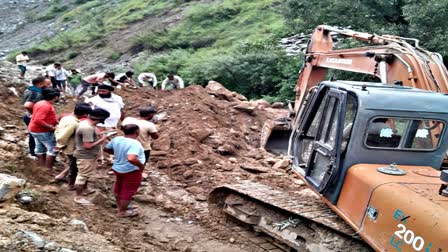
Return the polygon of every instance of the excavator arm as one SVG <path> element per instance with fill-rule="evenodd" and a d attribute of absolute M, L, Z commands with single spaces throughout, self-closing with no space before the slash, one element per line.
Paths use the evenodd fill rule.
<path fill-rule="evenodd" d="M 303 68 L 300 73 L 298 81 L 295 89 L 296 93 L 295 111 L 298 112 L 299 107 L 306 92 L 312 87 L 320 83 L 326 75 L 328 69 L 333 69 L 370 75 L 380 78 L 382 83 L 398 84 L 436 92 L 448 93 L 448 75 L 446 67 L 444 66 L 440 55 L 426 50 L 419 47 L 419 41 L 415 39 L 411 39 L 388 35 L 380 36 L 373 34 L 363 33 L 345 29 L 340 29 L 323 25 L 316 28 L 311 37 L 305 53 L 305 63 Z M 335 34 L 361 41 L 368 42 L 369 46 L 347 49 L 333 50 L 333 40 L 332 35 L 337 35 Z M 414 45 L 409 44 L 412 41 Z"/>
<path fill-rule="evenodd" d="M 315 29 L 308 43 L 304 58 L 304 64 L 295 87 L 296 97 L 293 109 L 292 118 L 284 118 L 266 122 L 262 130 L 260 146 L 276 153 L 287 153 L 288 142 L 291 131 L 291 121 L 300 119 L 300 109 L 307 92 L 313 87 L 317 86 L 326 77 L 328 69 L 333 69 L 370 75 L 379 78 L 382 83 L 388 83 L 392 85 L 402 85 L 437 92 L 448 93 L 448 73 L 440 55 L 421 48 L 418 40 L 388 35 L 379 35 L 353 31 L 348 29 L 339 29 L 331 26 L 321 25 Z M 366 43 L 366 46 L 346 49 L 334 49 L 333 35 L 349 38 Z"/>

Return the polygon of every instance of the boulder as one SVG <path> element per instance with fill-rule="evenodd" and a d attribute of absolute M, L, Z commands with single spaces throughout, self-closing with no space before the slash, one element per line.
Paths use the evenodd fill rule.
<path fill-rule="evenodd" d="M 289 160 L 283 159 L 284 160 L 280 160 L 275 163 L 272 168 L 275 169 L 283 169 L 288 168 L 290 164 Z"/>
<path fill-rule="evenodd" d="M 254 149 L 250 151 L 244 156 L 258 160 L 263 159 L 263 155 L 259 149 Z"/>
<path fill-rule="evenodd" d="M 171 140 L 169 136 L 163 136 L 155 141 L 154 140 L 153 146 L 152 146 L 154 150 L 161 151 L 167 151 L 171 149 Z"/>
<path fill-rule="evenodd" d="M 199 162 L 197 161 L 199 160 L 192 158 L 190 158 L 183 161 L 183 163 L 184 165 L 189 166 L 193 165 Z"/>
<path fill-rule="evenodd" d="M 158 163 L 157 161 L 156 167 L 160 169 L 167 168 L 169 166 L 168 162 L 164 161 L 159 161 Z"/>
<path fill-rule="evenodd" d="M 241 168 L 250 172 L 257 173 L 265 173 L 269 171 L 269 169 L 265 167 L 252 165 L 246 164 L 241 164 L 240 166 Z"/>
<path fill-rule="evenodd" d="M 189 135 L 196 139 L 197 141 L 202 142 L 209 137 L 212 133 L 212 131 L 208 129 L 194 129 L 189 131 Z"/>
<path fill-rule="evenodd" d="M 248 102 L 241 102 L 233 107 L 233 108 L 242 112 L 249 113 L 247 114 L 254 115 L 255 111 L 255 106 Z"/>
<path fill-rule="evenodd" d="M 229 144 L 225 144 L 217 148 L 217 152 L 222 155 L 224 156 L 231 155 L 235 153 L 235 149 L 234 146 L 233 146 Z"/>
<path fill-rule="evenodd" d="M 89 231 L 87 225 L 83 221 L 75 219 L 72 219 L 69 224 L 76 228 L 79 231 L 86 233 Z"/>
<path fill-rule="evenodd" d="M 22 179 L 12 176 L 5 174 L 0 174 L 0 202 L 3 201 L 9 200 L 14 198 L 16 194 L 24 188 L 26 181 Z"/>
<path fill-rule="evenodd" d="M 258 108 L 262 109 L 260 108 L 265 108 L 270 107 L 270 103 L 263 99 L 257 99 L 259 100 L 250 101 L 250 102 L 254 107 Z"/>
<path fill-rule="evenodd" d="M 224 100 L 232 102 L 237 101 L 247 101 L 247 98 L 241 95 L 234 92 L 232 92 L 227 89 L 221 84 L 215 81 L 209 81 L 207 87 L 206 85 L 206 90 L 208 94 L 215 96 L 217 99 Z"/>
<path fill-rule="evenodd" d="M 286 105 L 282 102 L 275 102 L 270 106 L 273 108 L 282 108 Z"/>
<path fill-rule="evenodd" d="M 200 195 L 198 194 L 202 194 L 204 193 L 204 189 L 200 188 L 202 187 L 195 186 L 193 186 L 186 189 L 186 190 L 191 193 L 193 194 Z"/>

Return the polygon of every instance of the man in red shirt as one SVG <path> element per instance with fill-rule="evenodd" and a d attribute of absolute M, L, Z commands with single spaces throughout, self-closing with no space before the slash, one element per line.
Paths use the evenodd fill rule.
<path fill-rule="evenodd" d="M 33 107 L 33 114 L 28 128 L 36 142 L 35 153 L 41 167 L 46 167 L 51 173 L 53 169 L 53 165 L 56 154 L 54 150 L 56 143 L 54 132 L 57 124 L 57 116 L 53 104 L 60 98 L 60 92 L 55 89 L 43 89 L 42 93 L 44 100 L 35 103 Z"/>

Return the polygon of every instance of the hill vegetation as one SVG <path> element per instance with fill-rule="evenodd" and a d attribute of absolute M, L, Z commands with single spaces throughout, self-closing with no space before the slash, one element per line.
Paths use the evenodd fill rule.
<path fill-rule="evenodd" d="M 34 18 L 43 20 L 55 18 L 57 22 L 80 21 L 77 26 L 30 48 L 33 53 L 52 53 L 65 52 L 67 60 L 77 57 L 82 49 L 105 39 L 109 34 L 151 17 L 162 17 L 170 12 L 177 11 L 182 16 L 180 21 L 168 26 L 153 25 L 148 27 L 131 38 L 132 50 L 142 56 L 133 65 L 135 72 L 149 71 L 154 72 L 161 77 L 170 72 L 176 72 L 184 78 L 187 83 L 204 84 L 211 79 L 221 82 L 230 89 L 241 93 L 252 98 L 264 97 L 270 100 L 286 100 L 291 98 L 292 92 L 301 64 L 301 56 L 289 57 L 277 46 L 279 38 L 298 33 L 310 33 L 318 24 L 326 24 L 350 28 L 380 34 L 392 34 L 420 39 L 422 45 L 430 50 L 440 52 L 448 63 L 448 45 L 445 41 L 448 35 L 444 25 L 448 16 L 448 0 L 424 0 L 420 1 L 408 0 L 318 0 L 234 0 L 212 1 L 164 0 L 75 0 L 73 1 L 53 1 L 47 11 Z M 121 61 L 121 52 L 111 51 L 108 58 L 113 61 Z"/>

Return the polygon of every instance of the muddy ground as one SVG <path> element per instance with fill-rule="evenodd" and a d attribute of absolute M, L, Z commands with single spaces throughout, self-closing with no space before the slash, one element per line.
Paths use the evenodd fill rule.
<path fill-rule="evenodd" d="M 0 231 L 0 251 L 43 251 L 39 248 L 23 235 L 23 231 L 31 231 L 43 237 L 46 244 L 51 244 L 47 251 L 65 251 L 60 248 L 79 251 L 279 251 L 269 240 L 238 225 L 230 219 L 216 220 L 208 212 L 207 195 L 216 186 L 227 183 L 239 183 L 244 180 L 256 181 L 283 189 L 295 189 L 303 184 L 277 164 L 282 159 L 257 148 L 261 127 L 266 119 L 286 114 L 283 109 L 274 109 L 263 101 L 247 102 L 244 97 L 221 88 L 216 82 L 206 88 L 194 85 L 178 91 L 116 90 L 126 103 L 126 114 L 135 116 L 139 107 L 152 105 L 161 113 L 165 111 L 166 117 L 157 124 L 162 137 L 154 142 L 151 160 L 146 169 L 146 178 L 134 200 L 140 210 L 140 216 L 130 219 L 117 219 L 111 192 L 113 176 L 107 174 L 111 164 L 102 164 L 91 187 L 98 191 L 90 197 L 96 205 L 90 207 L 79 206 L 73 202 L 73 192 L 67 190 L 65 183 L 56 183 L 30 160 L 26 159 L 26 131 L 21 119 L 23 112 L 20 97 L 25 87 L 22 81 L 10 76 L 15 67 L 3 62 L 0 68 L 0 126 L 2 130 L 0 136 L 0 172 L 27 179 L 27 190 L 35 196 L 35 201 L 27 206 L 14 203 L 2 203 L 0 211 L 0 223 L 7 228 Z M 58 113 L 70 111 L 75 103 L 71 102 L 56 105 Z M 86 229 L 73 224 L 73 220 L 80 220 L 85 223 Z M 59 170 L 63 168 L 63 161 L 57 164 Z"/>

